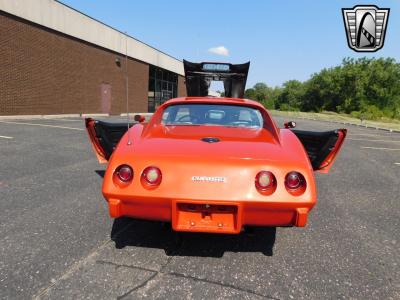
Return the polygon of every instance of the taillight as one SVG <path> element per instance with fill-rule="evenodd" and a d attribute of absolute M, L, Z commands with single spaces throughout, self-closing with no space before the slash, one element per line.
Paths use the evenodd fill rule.
<path fill-rule="evenodd" d="M 162 179 L 162 174 L 159 168 L 151 166 L 152 167 L 147 167 L 142 173 L 142 182 L 143 180 L 145 184 L 152 186 L 156 186 L 160 184 Z"/>
<path fill-rule="evenodd" d="M 293 194 L 298 195 L 302 194 L 305 191 L 306 187 L 306 181 L 304 177 L 301 173 L 294 171 L 292 171 L 287 174 L 285 178 L 285 184 L 286 188 L 289 192 Z"/>
<path fill-rule="evenodd" d="M 133 172 L 132 168 L 128 165 L 121 165 L 116 169 L 115 174 L 117 175 L 118 179 L 125 183 L 132 181 L 133 177 Z"/>
<path fill-rule="evenodd" d="M 272 172 L 268 171 L 261 171 L 256 175 L 255 180 L 255 185 L 258 191 L 264 194 L 271 194 L 275 191 L 276 187 L 276 179 Z"/>

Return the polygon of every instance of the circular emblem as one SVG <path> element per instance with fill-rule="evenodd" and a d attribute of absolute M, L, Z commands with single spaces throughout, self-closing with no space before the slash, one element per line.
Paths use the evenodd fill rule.
<path fill-rule="evenodd" d="M 216 143 L 220 141 L 218 138 L 210 137 L 206 137 L 201 139 L 203 142 L 212 143 Z"/>

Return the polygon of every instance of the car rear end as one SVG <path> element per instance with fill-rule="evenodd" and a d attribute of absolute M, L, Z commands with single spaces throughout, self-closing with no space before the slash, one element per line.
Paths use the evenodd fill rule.
<path fill-rule="evenodd" d="M 188 141 L 175 140 L 175 151 L 168 150 L 168 145 L 159 140 L 146 140 L 145 145 L 137 142 L 136 147 L 146 149 L 132 154 L 125 151 L 113 156 L 104 178 L 103 193 L 109 204 L 111 217 L 129 216 L 136 218 L 172 222 L 173 230 L 182 231 L 224 233 L 239 233 L 243 226 L 305 226 L 308 214 L 316 202 L 316 195 L 313 172 L 302 152 L 295 154 L 284 150 L 281 145 L 264 143 L 260 144 L 221 141 L 214 144 L 207 144 L 199 139 L 197 143 L 192 141 L 193 150 L 185 149 Z M 132 177 L 127 178 L 120 168 L 125 165 L 130 165 Z M 220 148 L 237 149 L 230 152 Z M 240 152 L 245 153 L 240 157 L 236 156 Z M 198 151 L 204 154 L 199 156 Z"/>

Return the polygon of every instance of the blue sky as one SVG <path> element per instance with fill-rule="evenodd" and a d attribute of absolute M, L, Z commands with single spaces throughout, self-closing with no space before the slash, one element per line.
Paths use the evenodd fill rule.
<path fill-rule="evenodd" d="M 272 0 L 267 1 L 257 0 L 236 1 L 230 0 L 208 0 L 196 1 L 170 0 L 166 1 L 92 0 L 61 0 L 66 4 L 121 31 L 126 31 L 132 36 L 179 59 L 185 59 L 195 61 L 225 61 L 234 63 L 251 62 L 247 88 L 258 82 L 264 82 L 272 86 L 279 85 L 290 79 L 307 80 L 311 74 L 323 68 L 338 65 L 344 57 L 393 57 L 400 63 L 400 0 L 363 2 L 331 0 L 327 1 L 298 0 L 286 1 Z M 377 52 L 360 54 L 348 49 L 342 17 L 341 8 L 352 7 L 358 4 L 374 4 L 382 8 L 391 8 L 384 48 Z M 222 56 L 210 53 L 209 48 L 223 46 L 229 50 L 229 56 Z"/>

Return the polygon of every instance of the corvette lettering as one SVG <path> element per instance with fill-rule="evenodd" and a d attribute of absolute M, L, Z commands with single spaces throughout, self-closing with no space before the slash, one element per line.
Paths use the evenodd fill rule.
<path fill-rule="evenodd" d="M 218 177 L 200 176 L 192 176 L 192 181 L 201 182 L 217 182 L 226 183 L 226 178 L 224 177 Z"/>

